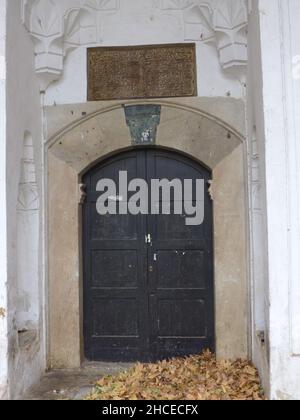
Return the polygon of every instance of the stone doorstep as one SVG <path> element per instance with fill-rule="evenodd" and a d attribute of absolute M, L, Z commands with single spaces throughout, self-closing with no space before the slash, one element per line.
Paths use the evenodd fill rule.
<path fill-rule="evenodd" d="M 41 378 L 40 382 L 33 387 L 21 398 L 18 400 L 82 400 L 91 392 L 96 382 L 104 376 L 117 374 L 122 371 L 126 370 L 132 366 L 131 364 L 105 363 L 85 363 L 81 369 L 67 370 L 57 370 L 48 372 Z"/>

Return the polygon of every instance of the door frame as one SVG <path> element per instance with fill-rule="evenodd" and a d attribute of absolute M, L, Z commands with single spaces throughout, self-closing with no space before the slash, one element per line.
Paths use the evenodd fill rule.
<path fill-rule="evenodd" d="M 214 201 L 215 298 L 216 316 L 216 350 L 218 358 L 246 358 L 250 356 L 251 345 L 249 334 L 251 324 L 249 287 L 249 242 L 247 149 L 244 136 L 244 103 L 235 99 L 181 98 L 145 101 L 115 101 L 108 103 L 91 103 L 75 105 L 65 105 L 46 108 L 45 112 L 48 129 L 48 139 L 46 147 L 47 232 L 48 242 L 47 246 L 48 322 L 48 368 L 72 368 L 81 366 L 83 359 L 82 308 L 81 223 L 81 208 L 82 192 L 80 188 L 82 174 L 96 163 L 116 153 L 131 149 L 132 141 L 124 114 L 124 104 L 161 104 L 161 123 L 158 128 L 157 146 L 181 153 L 211 169 L 214 180 L 211 191 Z M 61 328 L 61 319 L 64 319 L 67 330 Z M 57 194 L 62 190 L 68 194 Z M 226 188 L 227 198 L 223 199 Z M 62 178 L 65 185 L 61 189 Z"/>

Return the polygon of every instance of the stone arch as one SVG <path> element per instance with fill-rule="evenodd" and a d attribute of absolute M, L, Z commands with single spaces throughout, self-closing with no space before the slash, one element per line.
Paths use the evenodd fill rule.
<path fill-rule="evenodd" d="M 248 357 L 248 291 L 247 206 L 247 189 L 246 148 L 244 124 L 244 108 L 242 102 L 228 99 L 187 98 L 150 101 L 115 101 L 111 103 L 91 103 L 48 108 L 46 114 L 48 125 L 48 189 L 49 240 L 50 344 L 49 364 L 53 367 L 79 367 L 82 360 L 81 291 L 81 204 L 85 194 L 80 188 L 82 174 L 96 162 L 117 153 L 134 147 L 129 128 L 126 124 L 124 108 L 127 104 L 153 104 L 161 106 L 161 120 L 157 132 L 156 145 L 188 156 L 200 162 L 212 170 L 213 179 L 210 191 L 214 204 L 215 289 L 216 315 L 216 331 L 217 353 L 220 358 Z M 62 313 L 67 327 L 61 328 Z M 63 186 L 64 193 L 57 198 L 57 193 Z M 66 329 L 72 332 L 66 339 Z"/>

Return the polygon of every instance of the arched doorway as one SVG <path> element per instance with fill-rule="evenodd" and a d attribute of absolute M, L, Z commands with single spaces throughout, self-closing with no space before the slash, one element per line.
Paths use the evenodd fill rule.
<path fill-rule="evenodd" d="M 85 355 L 88 360 L 119 361 L 151 361 L 178 356 L 184 356 L 198 353 L 205 349 L 215 350 L 213 251 L 213 226 L 212 204 L 208 191 L 208 182 L 211 178 L 211 173 L 207 168 L 180 154 L 157 148 L 133 150 L 116 155 L 93 167 L 83 177 L 87 195 L 83 210 L 83 243 L 84 265 L 83 287 L 84 303 L 83 315 L 84 321 L 84 345 Z M 132 179 L 145 179 L 150 186 L 153 179 L 184 180 L 192 180 L 203 179 L 205 187 L 204 195 L 205 221 L 200 225 L 190 226 L 186 224 L 186 214 L 174 214 L 174 195 L 171 195 L 170 215 L 155 214 L 143 215 L 120 214 L 100 216 L 96 209 L 96 202 L 100 194 L 96 189 L 99 179 L 112 179 L 118 187 L 120 171 L 127 171 L 129 183 Z M 120 203 L 125 197 L 117 196 L 109 198 Z M 190 204 L 195 204 L 196 196 L 194 194 Z"/>
<path fill-rule="evenodd" d="M 232 99 L 182 98 L 150 101 L 156 105 L 161 105 L 161 122 L 157 130 L 156 147 L 177 152 L 180 157 L 187 156 L 211 169 L 213 181 L 210 187 L 210 196 L 213 201 L 213 236 L 215 307 L 215 348 L 218 359 L 248 358 L 250 346 L 248 328 L 251 319 L 249 309 L 249 273 L 247 199 L 247 151 L 244 139 L 244 107 Z M 112 104 L 104 102 L 52 107 L 47 110 L 48 137 L 47 146 L 47 214 L 49 234 L 48 246 L 49 324 L 48 368 L 79 368 L 84 360 L 83 302 L 82 225 L 82 205 L 84 198 L 82 191 L 82 177 L 94 164 L 126 150 L 133 150 L 131 133 L 126 123 L 124 105 L 131 104 L 138 105 L 148 103 L 144 101 L 116 101 Z"/>

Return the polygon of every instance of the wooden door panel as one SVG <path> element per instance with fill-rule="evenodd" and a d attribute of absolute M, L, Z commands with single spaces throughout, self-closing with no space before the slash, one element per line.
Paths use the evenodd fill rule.
<path fill-rule="evenodd" d="M 96 189 L 98 181 L 103 178 L 113 179 L 118 186 L 119 171 L 128 171 L 128 180 L 139 177 L 145 177 L 145 153 L 128 152 L 96 166 L 84 177 L 87 193 L 87 197 L 84 207 L 84 325 L 85 356 L 90 360 L 125 361 L 133 361 L 142 359 L 143 355 L 147 353 L 148 343 L 147 321 L 148 317 L 147 270 L 147 251 L 145 242 L 146 220 L 142 216 L 120 215 L 112 215 L 100 216 L 96 209 L 96 201 L 100 194 Z"/>
<path fill-rule="evenodd" d="M 204 251 L 180 249 L 178 250 L 162 250 L 156 252 L 154 258 L 156 263 L 157 277 L 157 287 L 160 289 L 186 289 L 205 288 L 205 278 L 206 272 L 205 259 L 205 255 Z"/>
<path fill-rule="evenodd" d="M 208 170 L 185 158 L 177 155 L 174 159 L 166 152 L 158 150 L 153 150 L 148 153 L 147 158 L 148 179 L 168 179 L 171 183 L 172 179 L 191 179 L 196 186 L 196 179 L 204 179 L 206 186 L 204 201 L 205 209 L 205 216 L 204 223 L 198 226 L 187 226 L 186 221 L 186 215 L 149 215 L 149 227 L 152 237 L 151 246 L 149 250 L 149 264 L 151 268 L 149 273 L 151 325 L 151 354 L 158 359 L 194 354 L 198 353 L 207 348 L 214 349 L 214 321 L 213 288 L 212 233 L 212 205 L 207 189 L 210 174 Z M 195 205 L 196 193 L 195 188 L 191 200 Z M 171 210 L 174 205 L 171 200 Z"/>
<path fill-rule="evenodd" d="M 205 301 L 200 299 L 181 299 L 178 297 L 173 299 L 169 298 L 165 299 L 159 299 L 157 304 L 159 309 L 157 309 L 158 337 L 161 338 L 173 337 L 176 339 L 181 338 L 183 339 L 192 337 L 197 338 L 201 338 L 206 337 L 207 333 L 206 326 L 206 315 Z M 190 323 L 186 322 L 188 319 Z"/>
<path fill-rule="evenodd" d="M 121 216 L 117 215 L 111 215 L 109 214 L 102 216 L 97 213 L 96 205 L 96 201 L 91 200 L 89 210 L 89 219 L 94 221 L 89 227 L 89 232 L 91 242 L 97 240 L 102 242 L 111 241 L 127 241 L 131 240 L 136 241 L 138 240 L 139 230 L 139 218 L 130 214 Z"/>
<path fill-rule="evenodd" d="M 99 195 L 96 190 L 96 185 L 101 178 L 111 178 L 118 184 L 120 171 L 128 171 L 128 180 L 135 178 L 145 179 L 151 185 L 151 179 L 204 179 L 207 184 L 211 174 L 207 169 L 189 159 L 177 154 L 157 149 L 138 149 L 132 152 L 124 153 L 92 168 L 83 179 L 87 187 L 87 198 L 84 208 L 84 320 L 85 354 L 89 360 L 130 361 L 149 361 L 178 356 L 198 353 L 207 348 L 214 349 L 214 301 L 213 278 L 212 225 L 212 204 L 209 197 L 206 184 L 205 193 L 205 222 L 199 226 L 186 226 L 186 215 L 114 215 L 100 216 L 96 210 L 96 201 Z M 172 213 L 175 201 L 171 199 L 170 212 Z M 151 238 L 151 243 L 144 243 L 149 234 Z M 194 189 L 192 200 L 197 199 Z"/>
<path fill-rule="evenodd" d="M 138 254 L 137 250 L 91 250 L 91 265 L 92 269 L 91 274 L 91 286 L 94 288 L 112 288 L 110 289 L 119 288 L 134 288 L 138 287 L 139 280 L 138 277 Z"/>

